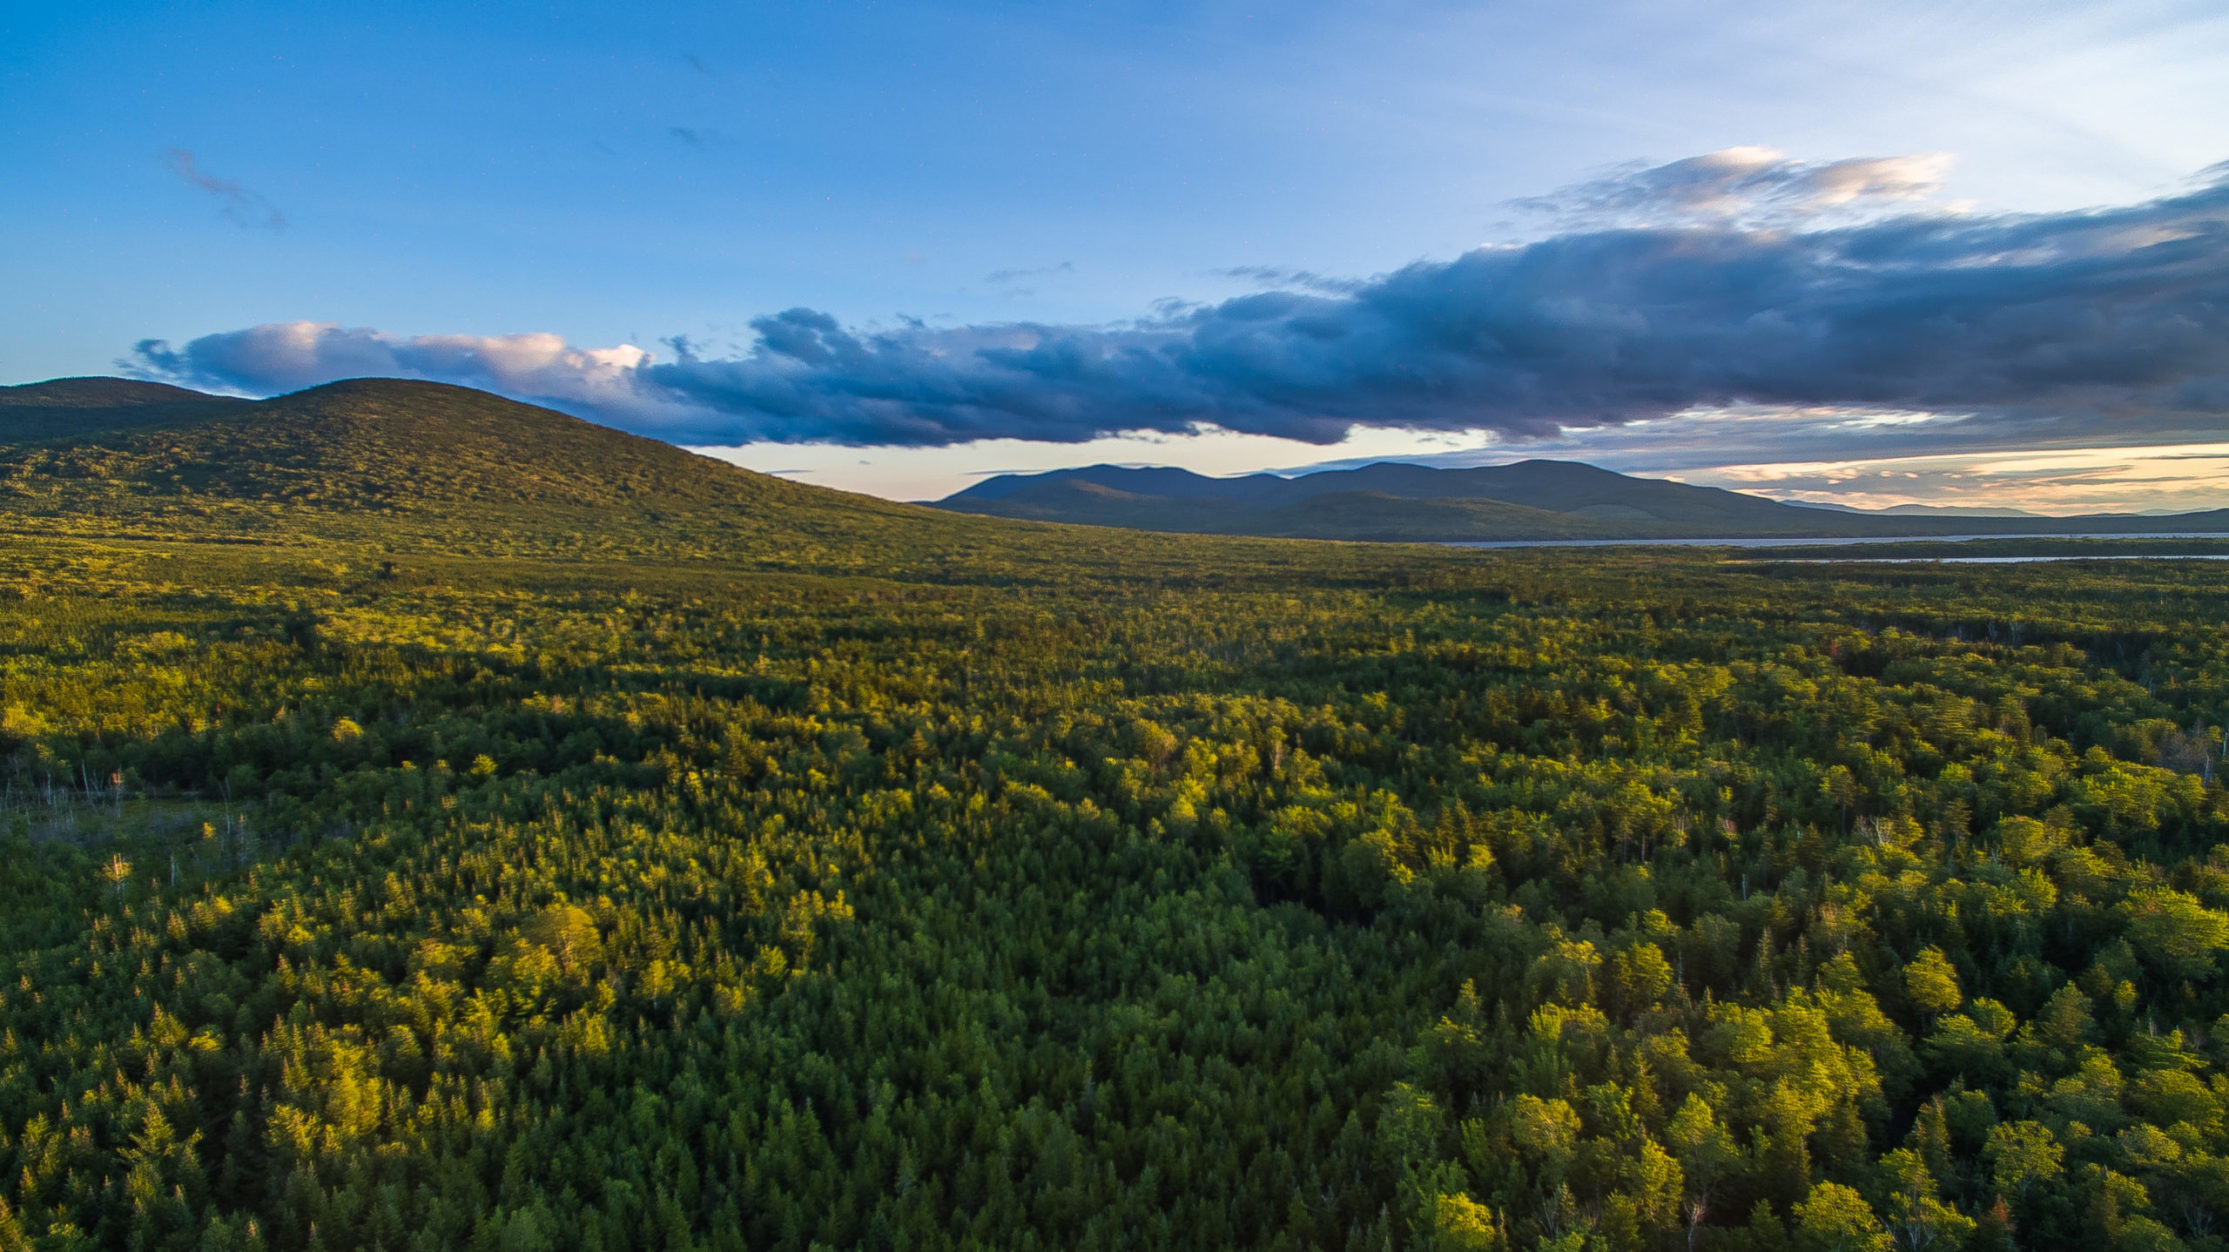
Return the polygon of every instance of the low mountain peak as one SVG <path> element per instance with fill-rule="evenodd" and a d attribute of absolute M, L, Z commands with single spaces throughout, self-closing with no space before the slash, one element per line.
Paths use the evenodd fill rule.
<path fill-rule="evenodd" d="M 26 384 L 0 387 L 0 408 L 93 409 L 158 405 L 232 402 L 231 398 L 213 395 L 159 382 L 102 376 L 60 378 Z"/>

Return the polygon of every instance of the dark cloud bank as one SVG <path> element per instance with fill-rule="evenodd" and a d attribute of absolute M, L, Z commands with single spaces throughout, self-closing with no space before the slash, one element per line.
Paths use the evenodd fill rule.
<path fill-rule="evenodd" d="M 1204 425 L 1330 444 L 1355 425 L 1498 432 L 1520 439 L 1722 405 L 1853 406 L 1965 413 L 2004 436 L 2133 440 L 2220 429 L 2229 411 L 2229 167 L 2217 167 L 2188 192 L 2130 206 L 2046 215 L 1974 216 L 1908 204 L 1933 185 L 1909 159 L 1803 165 L 1750 149 L 1586 183 L 1559 205 L 1563 232 L 1530 245 L 1489 247 L 1349 285 L 1300 283 L 1124 326 L 1007 325 L 866 332 L 804 307 L 757 318 L 750 352 L 721 359 L 674 340 L 674 359 L 571 348 L 549 336 L 411 338 L 302 322 L 140 345 L 131 366 L 164 380 L 262 393 L 363 373 L 429 377 L 482 385 L 683 443 L 770 441 L 929 446 L 1000 437 L 1071 442 L 1119 431 L 1184 432 Z"/>

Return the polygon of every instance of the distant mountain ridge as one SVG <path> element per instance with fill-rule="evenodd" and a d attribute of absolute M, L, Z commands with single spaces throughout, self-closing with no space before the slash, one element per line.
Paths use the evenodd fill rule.
<path fill-rule="evenodd" d="M 1779 501 L 1796 507 L 1872 516 L 1996 517 L 2045 518 L 2050 516 L 2012 507 L 1961 506 L 1943 506 L 1906 504 L 1877 509 L 1865 509 L 1839 503 L 1796 500 Z"/>
<path fill-rule="evenodd" d="M 1457 469 L 1386 463 L 1287 478 L 1265 473 L 1219 479 L 1172 467 L 1132 468 L 1108 465 L 991 478 L 935 503 L 943 509 L 1008 517 L 1154 530 L 1280 537 L 1448 542 L 1589 539 L 1919 537 L 1965 534 L 2133 533 L 2177 530 L 2229 533 L 2229 509 L 2160 517 L 2122 513 L 2064 518 L 1919 510 L 1879 512 L 1789 504 L 1743 493 L 1621 474 L 1575 461 L 1530 460 L 1499 466 Z"/>
<path fill-rule="evenodd" d="M 1750 538 L 1911 538 L 1961 534 L 2229 532 L 2229 510 L 2168 516 L 2113 515 L 2067 518 L 1863 514 L 1791 505 L 1736 492 L 1624 475 L 1581 463 L 1546 460 L 1452 471 L 1390 462 L 1290 478 L 1265 473 L 1221 480 L 1179 469 L 1096 466 L 1044 474 L 995 476 L 928 508 L 795 483 L 536 406 L 459 386 L 394 379 L 350 379 L 264 400 L 208 395 L 164 384 L 113 378 L 74 378 L 0 389 L 0 529 L 59 536 L 221 539 L 240 542 L 367 542 L 394 549 L 738 559 L 782 567 L 851 568 L 1007 547 L 1020 533 L 997 518 L 1170 532 L 1287 538 L 1440 542 Z"/>

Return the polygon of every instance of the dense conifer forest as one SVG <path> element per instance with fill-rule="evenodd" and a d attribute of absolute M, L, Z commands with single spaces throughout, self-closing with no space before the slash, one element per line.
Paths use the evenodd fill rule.
<path fill-rule="evenodd" d="M 191 476 L 201 424 L 9 447 L 0 624 L 0 1249 L 1047 1248 L 1852 1249 L 2219 1249 L 2229 1242 L 2229 798 L 2220 777 L 2229 699 L 2229 589 L 2216 562 L 2101 560 L 1997 567 L 1749 562 L 1724 551 L 1483 552 L 1152 536 L 940 516 L 748 479 L 670 500 L 564 486 L 476 514 L 471 486 L 363 507 L 412 475 L 408 456 L 355 452 L 362 472 L 317 496 L 278 468 Z M 787 546 L 778 509 L 794 495 L 818 512 Z"/>

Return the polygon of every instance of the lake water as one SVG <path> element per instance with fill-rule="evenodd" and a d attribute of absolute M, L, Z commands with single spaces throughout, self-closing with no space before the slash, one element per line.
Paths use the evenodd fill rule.
<path fill-rule="evenodd" d="M 2048 534 L 1969 534 L 1893 537 L 1618 539 L 1445 541 L 1440 546 L 1488 549 L 1550 547 L 1576 548 L 1653 546 L 1762 548 L 1873 545 L 1904 543 L 1959 543 L 1986 540 L 2101 540 L 2204 539 L 2229 540 L 2229 532 L 2146 532 L 2112 533 L 2083 532 Z M 1823 560 L 1884 560 L 1905 561 L 1936 560 L 1973 563 L 2079 559 L 2130 559 L 2121 557 L 2055 555 L 2051 556 L 1987 557 L 1817 558 Z M 2171 554 L 2154 554 L 2155 559 L 2180 559 Z"/>
<path fill-rule="evenodd" d="M 1986 564 L 2009 564 L 2085 560 L 2229 560 L 2229 554 L 2130 553 L 2126 554 L 2070 554 L 1989 556 L 1783 558 L 1780 563 L 1794 564 L 1879 563 Z"/>

